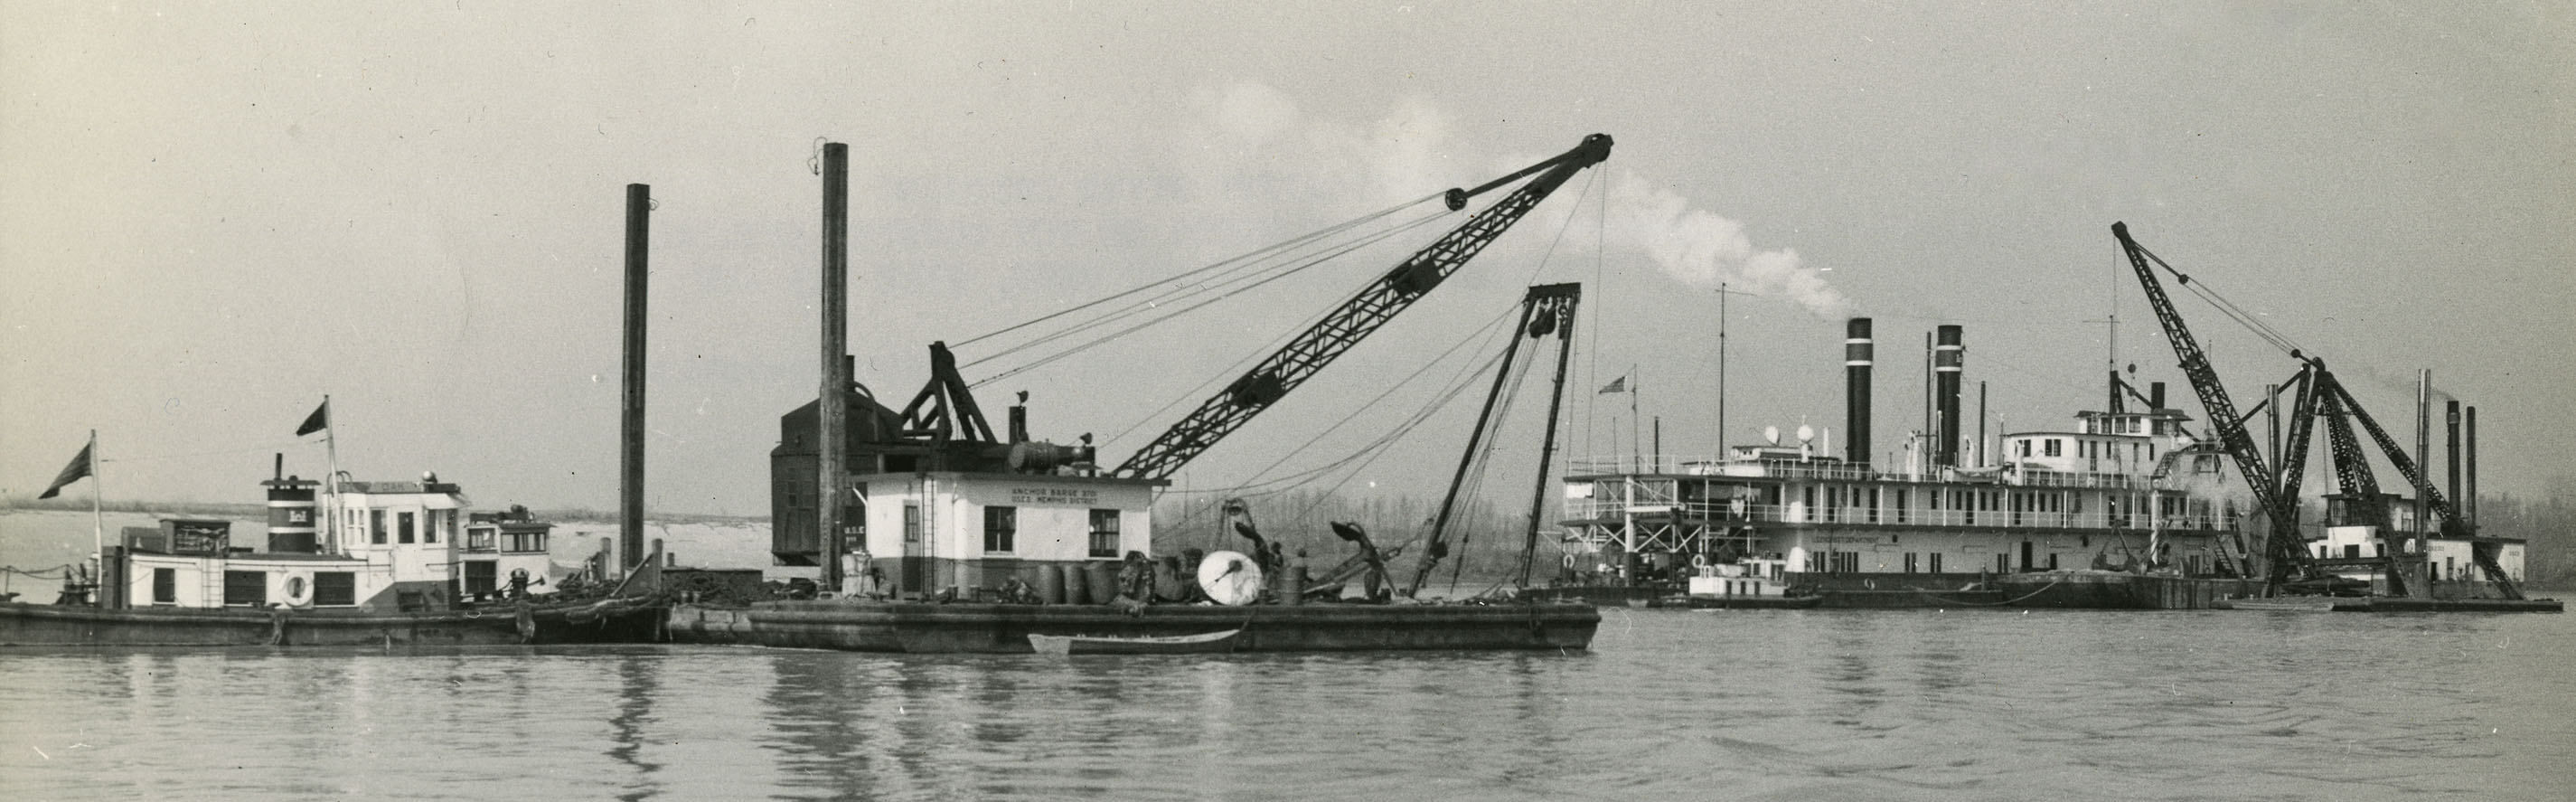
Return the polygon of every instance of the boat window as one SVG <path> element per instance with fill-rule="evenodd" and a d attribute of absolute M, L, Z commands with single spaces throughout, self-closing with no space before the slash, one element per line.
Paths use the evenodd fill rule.
<path fill-rule="evenodd" d="M 152 578 L 152 602 L 163 604 L 173 604 L 177 601 L 175 591 L 175 568 L 154 568 Z"/>
<path fill-rule="evenodd" d="M 1016 507 L 1006 506 L 986 506 L 985 513 L 984 552 L 989 553 L 1015 553 L 1016 527 Z"/>
<path fill-rule="evenodd" d="M 397 530 L 397 542 L 401 544 L 410 544 L 415 543 L 417 535 L 415 529 L 415 513 L 410 511 L 404 511 L 396 514 Z"/>
<path fill-rule="evenodd" d="M 922 530 L 921 507 L 916 503 L 906 503 L 903 508 L 903 538 L 905 543 L 918 543 L 921 539 Z"/>
<path fill-rule="evenodd" d="M 313 604 L 317 606 L 347 606 L 356 604 L 354 572 L 317 572 L 313 574 Z"/>
<path fill-rule="evenodd" d="M 387 529 L 384 510 L 370 510 L 369 515 L 369 534 L 371 544 L 382 545 L 387 543 Z"/>
<path fill-rule="evenodd" d="M 224 571 L 224 605 L 237 605 L 260 606 L 267 604 L 267 577 L 265 572 L 255 571 L 229 571 Z"/>
<path fill-rule="evenodd" d="M 1118 551 L 1120 526 L 1119 511 L 1115 509 L 1093 509 L 1089 511 L 1090 525 L 1088 556 L 1095 558 L 1115 558 L 1119 556 Z"/>

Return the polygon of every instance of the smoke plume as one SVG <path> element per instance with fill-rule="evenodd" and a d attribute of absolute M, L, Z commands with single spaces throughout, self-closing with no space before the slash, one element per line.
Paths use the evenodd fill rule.
<path fill-rule="evenodd" d="M 1313 201 L 1321 208 L 1351 208 L 1424 195 L 1458 180 L 1457 164 L 1486 165 L 1498 175 L 1542 159 L 1548 154 L 1500 154 L 1458 138 L 1449 116 L 1427 101 L 1403 101 L 1375 124 L 1353 124 L 1309 116 L 1288 94 L 1258 82 L 1241 81 L 1201 93 L 1195 118 L 1185 127 L 1180 161 L 1203 204 L 1257 219 L 1264 213 L 1253 205 Z M 1618 166 L 1615 150 L 1611 163 L 1594 169 L 1610 170 L 1602 221 L 1604 242 L 1615 252 L 1641 253 L 1674 279 L 1696 288 L 1712 288 L 1723 282 L 1736 289 L 1795 302 L 1820 318 L 1843 317 L 1849 301 L 1790 248 L 1758 249 L 1739 222 L 1698 206 L 1636 168 Z M 1583 132 L 1564 135 L 1568 145 Z"/>
<path fill-rule="evenodd" d="M 1724 282 L 1734 288 L 1793 301 L 1819 317 L 1833 320 L 1846 314 L 1847 298 L 1824 280 L 1819 271 L 1804 266 L 1794 249 L 1757 250 L 1739 222 L 1692 205 L 1689 200 L 1630 169 L 1618 168 L 1610 189 L 1605 233 L 1610 242 L 1638 249 L 1673 277 L 1695 287 L 1709 288 Z"/>

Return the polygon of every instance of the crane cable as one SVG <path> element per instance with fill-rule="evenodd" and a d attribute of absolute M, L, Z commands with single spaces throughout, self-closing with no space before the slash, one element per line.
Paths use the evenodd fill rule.
<path fill-rule="evenodd" d="M 1138 293 L 1160 285 L 1184 280 L 1234 263 L 1261 258 L 1268 254 L 1287 250 L 1392 214 L 1441 196 L 1442 193 L 1433 193 L 1407 202 L 1270 245 L 1212 263 L 1175 276 L 1145 284 L 1069 308 L 960 341 L 954 347 L 962 347 Z"/>
<path fill-rule="evenodd" d="M 2287 354 L 2293 355 L 2307 353 L 2288 337 L 2207 286 L 2176 269 L 2142 245 L 2137 245 L 2137 251 L 2175 277 L 2178 284 L 2189 290 L 2250 331 L 2267 344 Z"/>
<path fill-rule="evenodd" d="M 1225 300 L 1321 264 L 1348 253 L 1422 226 L 1445 216 L 1445 211 L 1419 217 L 1353 242 L 1336 246 L 1333 250 L 1271 272 L 1234 276 L 1215 286 L 1204 284 L 1186 291 L 1179 290 L 1135 304 L 1073 327 L 965 363 L 962 367 L 970 367 L 1139 314 L 1162 308 L 1164 301 L 1174 295 L 1215 294 L 1147 320 L 1055 352 L 1022 365 L 970 383 L 974 387 L 979 387 L 1040 367 Z"/>
<path fill-rule="evenodd" d="M 1350 454 L 1320 466 L 1269 479 L 1260 478 L 1358 419 L 1364 411 L 1378 407 L 1385 399 L 1413 383 L 1478 340 L 1487 340 L 1506 327 L 1512 309 L 1500 314 L 1365 403 L 1359 405 L 1305 443 L 1254 473 L 1254 479 L 1232 487 L 1200 490 L 1170 491 L 1166 493 L 1195 494 L 1217 493 L 1258 497 L 1282 492 L 1300 481 L 1325 474 L 1367 458 L 1371 460 L 1444 407 L 1501 359 L 1498 353 L 1479 364 L 1462 365 L 1426 403 L 1413 411 L 1387 433 L 1361 445 Z"/>

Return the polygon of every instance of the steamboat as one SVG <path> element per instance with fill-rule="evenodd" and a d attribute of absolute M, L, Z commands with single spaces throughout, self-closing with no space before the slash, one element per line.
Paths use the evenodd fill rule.
<path fill-rule="evenodd" d="M 1875 349 L 1870 318 L 1847 321 L 1845 453 L 1837 455 L 1802 425 L 1794 448 L 1770 439 L 1711 459 L 1597 461 L 1576 466 L 1564 480 L 1564 567 L 1545 597 L 1642 601 L 1681 598 L 1696 606 L 2220 608 L 2268 609 L 2558 611 L 2561 603 L 2522 594 L 2524 541 L 2478 534 L 2472 501 L 2465 511 L 2449 500 L 2475 498 L 2475 409 L 2447 405 L 2449 493 L 2436 488 L 2429 472 L 2429 370 L 2419 384 L 2417 443 L 2412 456 L 2341 386 L 2323 360 L 2288 346 L 2297 372 L 2241 415 L 2164 291 L 2153 266 L 2190 283 L 2115 225 L 2114 230 L 2208 419 L 2196 431 L 2190 414 L 2167 405 L 2162 381 L 2140 389 L 2116 370 L 2109 372 L 2105 408 L 2077 413 L 2068 428 L 1989 434 L 1959 425 L 1966 350 L 1961 326 L 1941 325 L 1927 339 L 1931 382 L 1925 428 L 1908 435 L 1900 458 L 1872 462 L 1870 408 Z M 2300 489 L 2319 422 L 2332 455 L 2337 492 L 2325 494 L 2320 525 L 2303 524 Z M 2382 492 L 2363 434 L 2413 493 Z M 2258 445 L 2247 419 L 2267 411 L 2267 435 Z M 2465 417 L 2467 493 L 2461 489 Z"/>

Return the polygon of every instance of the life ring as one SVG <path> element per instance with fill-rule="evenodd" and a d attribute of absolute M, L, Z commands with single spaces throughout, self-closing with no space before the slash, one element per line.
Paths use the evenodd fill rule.
<path fill-rule="evenodd" d="M 313 599 L 313 582 L 309 576 L 301 572 L 289 573 L 282 586 L 284 602 L 291 607 L 309 607 Z"/>
<path fill-rule="evenodd" d="M 1569 569 L 1575 568 L 1576 563 L 1576 556 L 1570 553 L 1562 555 L 1562 567 Z"/>
<path fill-rule="evenodd" d="M 1709 564 L 1706 554 L 1693 554 L 1690 561 L 1691 565 L 1695 568 L 1706 568 Z"/>

